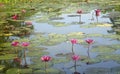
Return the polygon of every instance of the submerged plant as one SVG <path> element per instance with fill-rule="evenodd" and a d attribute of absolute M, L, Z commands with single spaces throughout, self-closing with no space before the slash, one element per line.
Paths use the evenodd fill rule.
<path fill-rule="evenodd" d="M 45 62 L 45 73 L 47 74 L 47 69 L 46 71 L 47 67 L 47 63 L 46 62 L 49 62 L 52 58 L 49 56 L 42 56 L 41 59 L 44 63 Z"/>
<path fill-rule="evenodd" d="M 90 53 L 89 55 L 90 50 L 90 46 L 94 41 L 92 39 L 88 39 L 84 41 L 86 41 L 87 44 L 88 42 L 88 48 L 87 52 L 88 56 L 88 59 L 90 59 Z M 88 63 L 89 63 L 89 62 L 88 61 Z"/>
<path fill-rule="evenodd" d="M 21 46 L 25 47 L 24 48 L 23 52 L 24 50 L 24 63 L 25 61 L 24 67 L 28 68 L 26 67 L 28 67 L 26 59 L 26 50 L 28 45 L 29 47 L 30 43 L 28 42 L 23 42 L 22 41 Z"/>
<path fill-rule="evenodd" d="M 79 59 L 80 61 L 80 56 L 78 55 L 74 55 L 73 54 L 72 59 L 74 62 L 74 66 L 75 70 L 74 74 L 79 74 L 81 73 L 77 72 L 76 68 L 76 64 Z"/>
<path fill-rule="evenodd" d="M 73 51 L 74 44 L 77 44 L 78 40 L 76 39 L 72 39 L 70 40 L 72 44 L 72 52 L 74 55 L 74 49 Z"/>

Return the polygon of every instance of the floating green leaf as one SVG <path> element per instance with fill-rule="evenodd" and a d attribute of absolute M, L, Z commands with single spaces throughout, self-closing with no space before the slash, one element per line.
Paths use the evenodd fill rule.
<path fill-rule="evenodd" d="M 119 54 L 105 54 L 103 55 L 98 55 L 97 58 L 103 61 L 107 61 L 112 60 L 117 61 L 115 62 L 120 63 L 120 58 L 119 60 L 120 56 Z"/>
<path fill-rule="evenodd" d="M 95 67 L 91 68 L 88 68 L 85 72 L 85 74 L 106 74 L 110 72 L 111 71 L 107 68 Z"/>
<path fill-rule="evenodd" d="M 92 49 L 91 50 L 92 52 L 103 53 L 111 53 L 115 51 L 116 49 L 106 46 L 97 46 Z"/>

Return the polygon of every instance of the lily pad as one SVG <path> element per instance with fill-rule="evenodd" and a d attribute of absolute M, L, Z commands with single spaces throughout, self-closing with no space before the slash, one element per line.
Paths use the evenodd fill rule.
<path fill-rule="evenodd" d="M 109 38 L 116 39 L 120 39 L 120 35 L 112 34 L 110 35 L 105 35 L 102 37 Z"/>
<path fill-rule="evenodd" d="M 67 38 L 70 39 L 74 38 L 79 39 L 84 38 L 85 37 L 85 33 L 81 32 L 72 32 L 68 34 L 67 33 Z"/>
<path fill-rule="evenodd" d="M 20 69 L 14 68 L 10 68 L 12 69 L 8 69 L 6 72 L 6 74 L 16 74 L 20 73 Z"/>
<path fill-rule="evenodd" d="M 1 56 L 0 55 L 0 60 L 8 60 L 12 59 L 16 57 L 16 54 L 6 54 Z"/>
<path fill-rule="evenodd" d="M 92 50 L 91 48 L 91 52 L 104 53 L 111 53 L 115 51 L 116 51 L 116 49 L 106 46 L 98 46 L 94 47 Z"/>
<path fill-rule="evenodd" d="M 87 25 L 81 25 L 80 27 L 84 28 L 88 28 L 101 27 L 111 27 L 112 25 L 113 24 L 103 23 L 92 23 Z"/>
<path fill-rule="evenodd" d="M 58 59 L 53 59 L 53 63 L 56 64 L 62 63 L 66 63 L 70 61 L 70 59 L 66 58 L 56 58 Z"/>
<path fill-rule="evenodd" d="M 53 68 L 49 68 L 48 70 L 47 68 L 47 73 L 50 74 L 64 74 L 66 74 L 62 72 L 62 73 L 61 72 L 61 71 Z M 38 74 L 46 74 L 44 70 L 37 70 L 33 73 Z"/>
<path fill-rule="evenodd" d="M 64 23 L 66 22 L 47 22 L 50 24 L 54 26 L 59 27 L 67 26 L 69 25 Z"/>
<path fill-rule="evenodd" d="M 4 70 L 5 66 L 4 65 L 0 65 L 0 72 L 2 72 Z"/>
<path fill-rule="evenodd" d="M 85 72 L 85 74 L 106 74 L 110 72 L 111 71 L 107 68 L 94 67 L 92 68 L 88 68 Z"/>
<path fill-rule="evenodd" d="M 91 34 L 86 34 L 87 37 L 103 37 L 105 35 L 97 33 L 93 33 Z"/>
<path fill-rule="evenodd" d="M 120 63 L 120 58 L 119 60 L 120 56 L 119 54 L 105 54 L 107 55 L 103 54 L 105 55 L 98 55 L 97 58 L 103 61 L 107 61 L 112 60 L 117 61 L 115 62 Z"/>
<path fill-rule="evenodd" d="M 120 44 L 114 44 L 112 45 L 109 46 L 115 49 L 119 49 L 120 51 Z"/>
<path fill-rule="evenodd" d="M 90 58 L 87 58 L 82 61 L 84 63 L 93 64 L 101 62 L 101 60 L 94 58 L 88 59 Z"/>
<path fill-rule="evenodd" d="M 2 43 L 1 42 L 0 47 L 10 47 L 12 45 L 8 42 L 6 43 Z"/>
<path fill-rule="evenodd" d="M 20 69 L 20 73 L 23 74 L 32 74 L 32 69 Z"/>

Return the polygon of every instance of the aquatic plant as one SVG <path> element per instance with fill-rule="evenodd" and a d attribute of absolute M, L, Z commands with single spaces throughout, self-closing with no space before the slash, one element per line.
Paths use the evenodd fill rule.
<path fill-rule="evenodd" d="M 11 17 L 13 20 L 17 20 L 18 19 L 18 15 L 16 14 Z"/>
<path fill-rule="evenodd" d="M 44 63 L 45 62 L 45 73 L 47 74 L 47 69 L 46 71 L 47 67 L 47 63 L 46 62 L 49 62 L 52 58 L 49 56 L 42 56 L 41 59 Z"/>
<path fill-rule="evenodd" d="M 26 59 L 26 49 L 28 48 L 25 48 L 31 44 L 28 42 L 23 42 L 22 41 L 21 46 L 25 47 L 24 48 L 23 52 L 24 50 L 24 63 L 25 61 L 24 67 L 28 68 L 27 62 Z"/>
<path fill-rule="evenodd" d="M 90 46 L 94 41 L 91 39 L 87 39 L 85 40 L 87 44 L 88 42 L 88 50 L 87 51 L 88 57 L 90 60 L 90 52 L 89 54 L 90 50 Z M 86 62 L 89 63 L 89 62 L 90 61 Z"/>
<path fill-rule="evenodd" d="M 73 54 L 72 59 L 74 62 L 74 66 L 75 70 L 74 74 L 80 74 L 80 73 L 76 71 L 76 64 L 79 59 L 80 61 L 80 56 L 78 55 L 74 55 Z"/>
<path fill-rule="evenodd" d="M 77 14 L 79 14 L 79 23 L 82 23 L 81 19 L 81 15 L 83 11 L 81 9 L 77 11 Z"/>
<path fill-rule="evenodd" d="M 13 62 L 19 65 L 20 68 L 21 66 L 22 62 L 21 58 L 17 57 L 16 56 L 13 60 Z"/>
<path fill-rule="evenodd" d="M 78 41 L 76 40 L 78 39 L 72 39 L 70 40 L 72 44 L 72 52 L 74 55 L 74 51 L 73 48 L 75 43 L 76 45 Z"/>
<path fill-rule="evenodd" d="M 100 9 L 96 9 L 95 12 L 96 18 L 98 23 L 98 16 L 100 16 L 100 11 L 101 13 Z"/>
<path fill-rule="evenodd" d="M 12 46 L 17 47 L 18 47 L 20 43 L 17 41 L 13 41 L 11 44 Z M 16 47 L 15 49 L 15 53 L 17 54 L 18 53 L 18 49 Z"/>

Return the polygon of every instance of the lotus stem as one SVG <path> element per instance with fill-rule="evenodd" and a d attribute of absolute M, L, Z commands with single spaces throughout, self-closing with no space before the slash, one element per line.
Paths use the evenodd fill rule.
<path fill-rule="evenodd" d="M 81 23 L 81 14 L 79 17 L 79 23 Z"/>
<path fill-rule="evenodd" d="M 75 72 L 77 72 L 76 67 L 76 62 L 75 60 L 75 65 L 74 66 Z"/>
<path fill-rule="evenodd" d="M 47 63 L 45 61 L 45 73 L 47 74 Z"/>
<path fill-rule="evenodd" d="M 74 49 L 73 51 L 74 44 L 72 44 L 72 52 L 74 55 Z"/>

